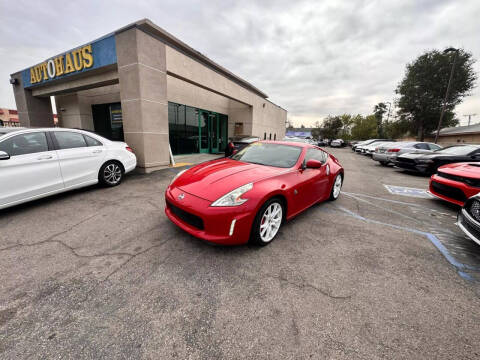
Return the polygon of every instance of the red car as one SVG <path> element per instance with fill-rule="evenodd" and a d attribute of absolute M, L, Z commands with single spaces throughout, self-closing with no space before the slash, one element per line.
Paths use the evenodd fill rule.
<path fill-rule="evenodd" d="M 251 242 L 258 245 L 266 245 L 274 239 L 283 223 L 318 202 L 329 199 L 334 200 L 338 198 L 344 177 L 344 170 L 336 158 L 316 146 L 307 143 L 260 141 L 249 145 L 230 157 L 206 162 L 179 173 L 167 188 L 165 195 L 166 202 L 165 213 L 172 222 L 195 237 L 214 243 L 226 245 L 236 245 Z"/>
<path fill-rule="evenodd" d="M 439 167 L 436 174 L 431 176 L 429 188 L 430 193 L 435 196 L 452 203 L 463 206 L 466 200 L 472 196 L 480 192 L 480 163 L 453 163 Z"/>

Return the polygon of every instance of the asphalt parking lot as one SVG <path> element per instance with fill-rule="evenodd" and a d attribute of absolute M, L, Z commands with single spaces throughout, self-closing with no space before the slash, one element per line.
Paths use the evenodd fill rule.
<path fill-rule="evenodd" d="M 390 193 L 385 185 L 427 189 L 428 179 L 379 166 L 367 157 L 353 154 L 350 149 L 333 149 L 334 153 L 344 165 L 346 177 L 339 201 L 318 204 L 282 227 L 276 240 L 265 248 L 212 246 L 191 237 L 170 223 L 163 212 L 163 192 L 176 169 L 163 170 L 149 175 L 130 175 L 121 186 L 109 189 L 92 187 L 0 211 L 0 358 L 5 359 L 187 359 L 301 359 L 305 358 L 366 359 L 388 358 L 393 359 L 478 359 L 480 355 L 480 247 L 465 238 L 454 224 L 457 209 L 438 200 Z"/>

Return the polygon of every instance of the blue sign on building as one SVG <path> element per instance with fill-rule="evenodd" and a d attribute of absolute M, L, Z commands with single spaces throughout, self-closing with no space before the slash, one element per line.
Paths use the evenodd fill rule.
<path fill-rule="evenodd" d="M 97 40 L 91 43 L 74 49 L 49 59 L 28 69 L 22 70 L 22 79 L 24 88 L 28 88 L 40 85 L 99 68 L 117 63 L 115 36 L 112 34 Z"/>

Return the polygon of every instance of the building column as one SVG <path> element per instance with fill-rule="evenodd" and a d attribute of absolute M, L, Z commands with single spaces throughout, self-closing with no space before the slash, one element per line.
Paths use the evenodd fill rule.
<path fill-rule="evenodd" d="M 125 140 L 134 150 L 137 156 L 137 164 L 140 169 L 147 172 L 169 165 L 168 107 L 165 44 L 148 35 L 142 31 L 135 28 L 132 28 L 116 34 L 117 59 L 124 132 Z"/>
<path fill-rule="evenodd" d="M 57 107 L 59 126 L 69 128 L 76 128 L 90 130 L 94 130 L 92 111 L 90 103 L 86 102 L 84 98 L 77 93 L 72 93 L 74 94 L 60 95 L 55 96 L 55 102 Z"/>
<path fill-rule="evenodd" d="M 32 95 L 32 91 L 23 87 L 23 83 L 21 73 L 11 74 L 11 78 L 16 79 L 16 84 L 13 85 L 13 90 L 21 126 L 26 127 L 53 127 L 54 123 L 50 97 L 36 97 Z"/>

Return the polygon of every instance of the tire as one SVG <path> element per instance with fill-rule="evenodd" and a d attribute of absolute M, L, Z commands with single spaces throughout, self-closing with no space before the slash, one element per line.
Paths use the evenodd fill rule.
<path fill-rule="evenodd" d="M 382 161 L 380 161 L 380 164 L 383 166 L 387 166 L 388 164 L 388 162 Z"/>
<path fill-rule="evenodd" d="M 119 185 L 123 179 L 124 171 L 122 166 L 119 162 L 115 161 L 108 161 L 100 167 L 99 176 L 99 181 L 103 186 L 112 187 Z"/>
<path fill-rule="evenodd" d="M 338 174 L 335 178 L 332 187 L 329 200 L 331 201 L 335 201 L 339 197 L 341 189 L 341 187 L 343 183 L 343 178 L 342 174 Z M 339 184 L 336 183 L 339 181 Z"/>
<path fill-rule="evenodd" d="M 264 203 L 258 212 L 253 223 L 250 242 L 258 246 L 265 246 L 271 243 L 275 239 L 282 224 L 283 223 L 285 208 L 282 201 L 278 198 L 272 198 Z M 269 218 L 267 220 L 269 209 L 271 213 L 275 214 L 268 223 Z M 273 233 L 268 234 L 269 231 L 273 231 Z"/>

